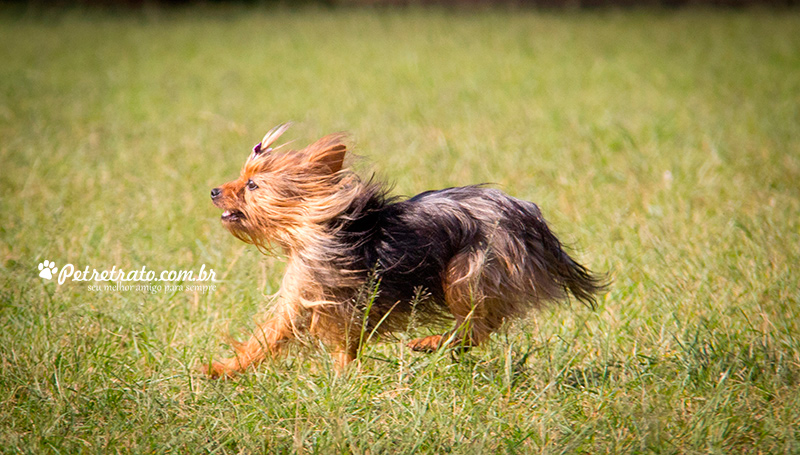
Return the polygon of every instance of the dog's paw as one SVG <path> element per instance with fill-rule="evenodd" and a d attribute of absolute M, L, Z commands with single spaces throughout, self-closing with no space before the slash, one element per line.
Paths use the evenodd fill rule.
<path fill-rule="evenodd" d="M 430 353 L 437 351 L 441 347 L 443 340 L 443 335 L 432 335 L 426 337 L 415 339 L 409 342 L 407 346 L 414 351 Z"/>
<path fill-rule="evenodd" d="M 223 379 L 228 378 L 232 376 L 232 372 L 228 370 L 225 366 L 218 362 L 213 362 L 209 363 L 204 363 L 197 366 L 197 371 L 211 379 Z"/>

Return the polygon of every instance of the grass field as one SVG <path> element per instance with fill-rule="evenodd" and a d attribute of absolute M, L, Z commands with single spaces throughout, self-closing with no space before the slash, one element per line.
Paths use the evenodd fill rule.
<path fill-rule="evenodd" d="M 800 33 L 798 11 L 606 11 L 572 12 L 401 10 L 271 10 L 206 7 L 173 11 L 0 13 L 0 397 L 0 451 L 12 453 L 593 453 L 800 453 Z M 228 354 L 225 335 L 242 336 L 280 283 L 283 263 L 237 241 L 221 227 L 208 190 L 236 175 L 249 150 L 271 126 L 289 119 L 297 122 L 287 135 L 302 144 L 328 132 L 348 130 L 361 158 L 355 165 L 394 183 L 398 194 L 487 181 L 516 196 L 538 202 L 551 224 L 590 268 L 610 271 L 614 283 L 594 312 L 574 302 L 534 314 L 456 362 L 446 353 L 417 356 L 392 339 L 371 344 L 345 377 L 335 377 L 326 351 L 312 344 L 232 381 L 208 381 L 193 371 L 198 362 Z M 220 281 L 215 292 L 91 291 L 87 282 L 39 279 L 37 265 L 45 260 L 82 269 L 215 270 Z"/>

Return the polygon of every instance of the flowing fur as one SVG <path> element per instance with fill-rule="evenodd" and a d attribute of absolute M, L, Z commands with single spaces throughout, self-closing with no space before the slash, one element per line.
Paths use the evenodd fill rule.
<path fill-rule="evenodd" d="M 267 355 L 279 352 L 284 343 L 302 333 L 310 333 L 334 348 L 339 368 L 353 360 L 366 333 L 388 334 L 407 328 L 412 313 L 422 323 L 449 320 L 456 322 L 452 331 L 411 341 L 410 348 L 429 352 L 445 345 L 467 347 L 479 345 L 508 319 L 524 316 L 528 311 L 572 295 L 592 307 L 595 295 L 606 287 L 604 281 L 571 258 L 548 227 L 536 205 L 480 185 L 426 192 L 402 201 L 388 195 L 383 186 L 372 180 L 364 181 L 342 165 L 346 150 L 343 134 L 329 135 L 302 150 L 277 153 L 268 147 L 287 129 L 282 125 L 272 130 L 254 149 L 238 179 L 212 190 L 213 203 L 223 210 L 222 222 L 234 236 L 266 252 L 277 246 L 287 257 L 288 265 L 271 319 L 259 326 L 248 341 L 234 345 L 237 356 L 209 364 L 205 369 L 212 377 L 229 376 L 261 362 Z"/>

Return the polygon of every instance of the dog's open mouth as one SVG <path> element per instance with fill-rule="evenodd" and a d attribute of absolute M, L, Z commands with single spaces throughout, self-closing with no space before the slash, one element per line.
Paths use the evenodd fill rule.
<path fill-rule="evenodd" d="M 243 220 L 245 218 L 244 214 L 240 211 L 236 210 L 226 210 L 221 214 L 221 219 L 226 222 L 235 222 Z"/>

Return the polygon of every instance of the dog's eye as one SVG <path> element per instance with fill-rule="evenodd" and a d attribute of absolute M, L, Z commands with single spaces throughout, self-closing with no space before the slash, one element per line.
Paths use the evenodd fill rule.
<path fill-rule="evenodd" d="M 247 183 L 247 188 L 252 191 L 258 188 L 258 187 L 250 178 Z"/>

